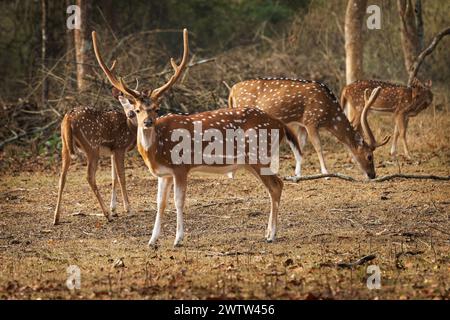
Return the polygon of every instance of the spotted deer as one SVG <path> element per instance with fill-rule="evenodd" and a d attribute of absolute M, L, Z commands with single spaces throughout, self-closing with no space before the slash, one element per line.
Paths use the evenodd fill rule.
<path fill-rule="evenodd" d="M 365 80 L 357 81 L 344 87 L 341 96 L 341 106 L 345 108 L 348 117 L 354 128 L 361 132 L 360 116 L 362 112 L 364 100 L 364 91 L 367 89 L 371 90 L 377 87 L 382 87 L 381 91 L 377 100 L 372 106 L 371 111 L 382 113 L 392 113 L 395 125 L 391 150 L 391 155 L 396 155 L 397 151 L 397 144 L 399 135 L 403 145 L 405 156 L 411 158 L 406 139 L 406 133 L 410 116 L 414 117 L 432 103 L 433 96 L 431 90 L 431 81 L 426 83 L 422 83 L 416 79 L 410 87 L 383 81 L 373 80 Z"/>
<path fill-rule="evenodd" d="M 175 71 L 166 84 L 157 89 L 140 92 L 130 91 L 122 79 L 115 76 L 107 67 L 98 53 L 95 33 L 92 34 L 98 61 L 110 82 L 130 100 L 134 108 L 138 125 L 137 144 L 139 152 L 152 175 L 158 178 L 157 212 L 152 234 L 148 245 L 155 245 L 160 233 L 162 216 L 165 210 L 172 185 L 174 190 L 174 201 L 177 213 L 177 225 L 174 246 L 180 245 L 184 235 L 183 214 L 188 175 L 192 172 L 203 172 L 224 174 L 242 168 L 249 171 L 263 183 L 271 198 L 271 209 L 265 239 L 270 242 L 275 240 L 277 225 L 278 208 L 283 186 L 282 180 L 273 173 L 272 166 L 274 162 L 251 161 L 260 150 L 255 149 L 255 142 L 270 141 L 270 157 L 275 158 L 277 145 L 276 141 L 286 138 L 295 150 L 300 153 L 300 148 L 294 135 L 283 122 L 258 109 L 244 108 L 231 110 L 221 109 L 189 115 L 168 114 L 157 118 L 161 98 L 177 81 L 186 67 L 189 51 L 187 29 L 183 33 L 184 50 L 182 60 L 178 66 L 172 58 L 170 63 Z M 184 143 L 194 143 L 194 149 L 179 150 L 180 140 Z M 207 149 L 214 150 L 213 159 L 206 157 Z M 266 136 L 255 134 L 260 129 L 266 129 Z M 244 148 L 238 148 L 238 142 L 244 143 Z M 177 159 L 181 154 L 182 162 Z M 222 149 L 227 146 L 226 152 Z M 232 146 L 228 149 L 230 141 Z"/>
<path fill-rule="evenodd" d="M 361 115 L 361 119 L 367 138 L 367 143 L 359 133 L 355 131 L 347 119 L 337 99 L 330 89 L 322 83 L 316 81 L 280 78 L 265 78 L 245 81 L 236 84 L 230 89 L 229 100 L 229 108 L 252 107 L 260 109 L 281 120 L 295 132 L 299 145 L 303 147 L 308 136 L 319 157 L 321 171 L 324 175 L 328 173 L 323 156 L 319 132 L 319 128 L 324 128 L 332 134 L 349 149 L 365 175 L 371 179 L 376 177 L 373 154 L 376 148 L 387 143 L 390 137 L 385 137 L 381 143 L 377 143 L 374 137 L 366 118 Z M 301 176 L 301 154 L 294 151 L 296 161 L 295 176 Z M 373 100 L 364 107 L 369 109 Z"/>
<path fill-rule="evenodd" d="M 54 225 L 58 224 L 60 219 L 60 213 L 61 201 L 68 171 L 71 161 L 71 156 L 75 155 L 75 149 L 85 154 L 87 161 L 87 180 L 98 201 L 102 211 L 107 220 L 111 221 L 111 217 L 116 215 L 116 186 L 119 182 L 123 198 L 124 210 L 129 214 L 130 206 L 126 188 L 124 160 L 126 152 L 134 148 L 136 144 L 136 138 L 137 126 L 134 112 L 128 106 L 128 100 L 124 97 L 114 88 L 113 95 L 120 101 L 128 115 L 118 111 L 110 111 L 100 110 L 88 107 L 81 107 L 73 109 L 64 115 L 61 125 L 62 155 L 62 164 L 56 208 L 54 214 Z M 106 207 L 96 183 L 96 173 L 100 156 L 110 155 L 111 159 L 112 187 L 110 211 Z"/>

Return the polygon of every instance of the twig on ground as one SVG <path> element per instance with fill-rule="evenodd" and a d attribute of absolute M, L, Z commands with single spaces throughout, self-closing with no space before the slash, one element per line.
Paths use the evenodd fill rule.
<path fill-rule="evenodd" d="M 350 176 L 342 174 L 336 173 L 330 173 L 328 174 L 320 174 L 305 176 L 298 177 L 294 176 L 295 177 L 285 177 L 285 180 L 288 181 L 296 182 L 310 180 L 314 180 L 324 178 L 337 178 L 354 182 L 359 181 Z"/>
<path fill-rule="evenodd" d="M 450 176 L 425 175 L 407 174 L 394 174 L 383 176 L 370 180 L 358 180 L 350 176 L 342 174 L 336 173 L 331 174 L 321 174 L 305 176 L 297 177 L 287 177 L 283 178 L 287 181 L 290 181 L 296 183 L 300 181 L 314 180 L 318 179 L 327 178 L 337 178 L 348 181 L 355 182 L 382 182 L 399 178 L 406 179 L 419 179 L 426 180 L 424 179 L 433 180 L 450 181 Z"/>
<path fill-rule="evenodd" d="M 425 252 L 423 251 L 409 251 L 403 252 L 403 251 L 396 254 L 396 267 L 399 269 L 405 269 L 405 267 L 401 259 L 402 256 L 413 256 L 417 255 L 422 254 Z"/>
<path fill-rule="evenodd" d="M 342 263 L 337 263 L 337 267 L 342 268 L 352 268 L 356 266 L 361 265 L 367 262 L 374 260 L 376 257 L 376 255 L 372 254 L 371 255 L 367 255 L 361 258 L 354 262 L 349 263 L 345 263 L 341 262 Z"/>

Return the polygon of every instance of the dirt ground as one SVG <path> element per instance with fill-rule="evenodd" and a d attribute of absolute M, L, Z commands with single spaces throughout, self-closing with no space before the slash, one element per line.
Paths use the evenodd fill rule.
<path fill-rule="evenodd" d="M 161 299 L 214 299 L 218 298 L 273 299 L 450 299 L 450 182 L 429 180 L 393 180 L 381 183 L 351 182 L 336 179 L 307 181 L 298 183 L 285 182 L 281 205 L 278 235 L 275 243 L 266 243 L 263 238 L 269 211 L 269 199 L 261 184 L 243 171 L 233 181 L 224 176 L 191 175 L 185 211 L 185 238 L 183 247 L 173 249 L 176 221 L 172 199 L 163 219 L 163 229 L 157 249 L 147 247 L 156 213 L 156 181 L 145 168 L 141 159 L 134 150 L 127 159 L 127 184 L 135 215 L 127 216 L 122 213 L 119 196 L 119 217 L 109 224 L 101 215 L 99 207 L 85 180 L 85 165 L 82 159 L 72 165 L 63 199 L 61 225 L 51 225 L 56 198 L 59 163 L 13 166 L 1 174 L 0 191 L 0 299 L 43 299 L 47 298 L 102 299 L 132 298 Z M 375 152 L 378 175 L 398 173 L 450 175 L 450 119 L 448 110 L 434 111 L 430 109 L 410 121 L 409 138 L 413 159 L 395 158 L 388 155 L 389 145 Z M 348 161 L 346 149 L 327 133 L 322 133 L 326 160 L 331 172 L 339 172 L 362 178 L 358 168 Z M 109 202 L 110 178 L 109 160 L 105 159 L 96 178 L 105 200 Z M 77 265 L 81 272 L 81 288 L 72 292 L 66 287 L 67 267 Z M 381 289 L 369 290 L 366 284 L 368 265 L 377 265 L 381 271 Z M 318 173 L 318 159 L 310 144 L 305 149 L 304 174 Z M 285 149 L 280 176 L 292 175 L 294 163 L 293 155 Z M 378 137 L 392 130 L 390 119 L 375 120 L 375 132 Z M 351 268 L 340 267 L 338 263 L 351 263 L 366 255 L 376 255 L 373 260 Z"/>

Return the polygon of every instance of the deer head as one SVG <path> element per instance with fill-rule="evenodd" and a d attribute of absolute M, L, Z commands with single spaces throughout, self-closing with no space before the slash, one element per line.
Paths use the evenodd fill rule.
<path fill-rule="evenodd" d="M 108 68 L 101 57 L 98 46 L 96 32 L 92 31 L 92 38 L 95 55 L 100 66 L 115 90 L 113 93 L 121 103 L 128 118 L 144 129 L 147 129 L 152 127 L 157 117 L 160 104 L 160 100 L 164 93 L 168 91 L 180 77 L 187 65 L 187 59 L 189 54 L 188 39 L 188 32 L 186 28 L 183 31 L 184 51 L 181 63 L 177 65 L 172 57 L 171 64 L 174 70 L 174 73 L 165 85 L 153 90 L 140 91 L 129 88 L 121 77 L 117 77 L 112 71 L 117 62 L 114 60 L 113 67 Z"/>

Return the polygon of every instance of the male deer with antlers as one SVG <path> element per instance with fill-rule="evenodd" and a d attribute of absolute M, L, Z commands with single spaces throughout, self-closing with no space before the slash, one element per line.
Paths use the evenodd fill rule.
<path fill-rule="evenodd" d="M 62 156 L 62 164 L 57 203 L 54 215 L 54 224 L 59 224 L 62 194 L 71 160 L 71 156 L 75 154 L 75 147 L 87 156 L 87 180 L 97 199 L 104 215 L 110 221 L 112 216 L 116 216 L 116 186 L 119 181 L 124 204 L 124 210 L 129 214 L 130 208 L 126 187 L 124 161 L 126 152 L 134 148 L 136 144 L 136 136 L 137 126 L 134 112 L 130 109 L 128 101 L 120 95 L 117 89 L 113 88 L 113 96 L 120 101 L 128 115 L 118 111 L 107 111 L 84 107 L 76 108 L 70 111 L 65 115 L 61 124 Z M 102 155 L 111 155 L 112 188 L 110 212 L 106 207 L 97 186 L 95 177 L 99 159 Z M 111 68 L 115 67 L 115 62 Z"/>
<path fill-rule="evenodd" d="M 176 82 L 186 67 L 189 50 L 188 45 L 188 34 L 186 28 L 183 32 L 184 42 L 184 51 L 181 63 L 177 65 L 172 58 L 171 63 L 174 73 L 166 84 L 157 89 L 137 93 L 129 90 L 121 78 L 117 78 L 107 67 L 98 53 L 95 32 L 93 32 L 93 39 L 99 63 L 112 85 L 122 92 L 133 104 L 138 126 L 137 142 L 138 150 L 151 173 L 158 178 L 157 213 L 153 230 L 149 245 L 155 245 L 160 233 L 161 225 L 161 219 L 165 209 L 171 186 L 174 186 L 174 198 L 177 214 L 177 225 L 174 246 L 181 244 L 184 235 L 183 218 L 183 209 L 185 200 L 188 174 L 193 171 L 219 173 L 223 174 L 243 168 L 249 171 L 263 182 L 271 197 L 271 210 L 265 239 L 270 242 L 274 240 L 277 227 L 277 215 L 283 184 L 280 178 L 273 174 L 263 174 L 263 172 L 271 172 L 270 167 L 271 163 L 250 163 L 249 158 L 257 152 L 252 144 L 257 138 L 259 142 L 265 139 L 271 141 L 270 149 L 273 156 L 276 152 L 275 148 L 278 143 L 273 143 L 273 137 L 278 135 L 280 140 L 286 137 L 296 150 L 300 152 L 295 136 L 282 122 L 257 109 L 237 109 L 233 110 L 223 109 L 190 115 L 180 115 L 170 114 L 157 118 L 157 113 L 161 98 Z M 198 163 L 195 158 L 198 153 L 184 150 L 182 156 L 185 161 L 178 162 L 174 160 L 174 154 L 179 155 L 177 142 L 181 139 L 191 143 L 191 136 L 200 137 L 200 148 L 202 153 L 214 143 L 215 148 L 214 162 L 204 159 Z M 237 147 L 234 143 L 237 137 L 228 140 L 233 140 L 231 154 L 228 149 L 225 154 L 219 152 L 220 147 L 226 144 L 217 137 L 226 135 L 228 129 L 242 130 L 246 134 L 240 138 L 247 143 L 242 154 L 236 155 Z M 260 127 L 270 131 L 269 135 L 263 138 L 259 136 L 255 138 L 250 132 L 258 130 Z M 199 132 L 199 127 L 208 129 L 204 132 Z M 243 162 L 234 160 L 239 157 Z M 229 162 L 232 157 L 233 163 Z"/>
<path fill-rule="evenodd" d="M 395 124 L 391 151 L 391 155 L 396 155 L 397 151 L 397 143 L 400 136 L 404 149 L 405 157 L 411 158 L 406 139 L 406 134 L 409 118 L 415 116 L 431 104 L 433 97 L 431 90 L 431 81 L 424 84 L 416 79 L 411 86 L 405 86 L 382 81 L 368 80 L 357 81 L 344 87 L 341 96 L 341 106 L 346 109 L 347 116 L 354 127 L 361 132 L 360 120 L 363 107 L 363 103 L 364 91 L 367 89 L 372 90 L 377 87 L 382 87 L 381 92 L 377 100 L 372 106 L 371 111 L 386 113 L 392 113 Z"/>
<path fill-rule="evenodd" d="M 390 137 L 385 137 L 381 143 L 376 142 L 367 120 L 366 113 L 361 114 L 361 123 L 368 140 L 365 142 L 360 134 L 353 129 L 342 110 L 336 97 L 326 85 L 315 81 L 282 78 L 278 79 L 264 78 L 265 79 L 248 80 L 235 84 L 231 89 L 229 96 L 229 107 L 233 108 L 248 107 L 256 107 L 279 119 L 288 125 L 296 134 L 299 143 L 302 148 L 308 135 L 319 157 L 321 171 L 324 175 L 328 173 L 322 152 L 322 148 L 319 133 L 319 128 L 325 128 L 339 140 L 347 146 L 364 173 L 368 178 L 372 179 L 376 176 L 373 157 L 373 151 L 378 147 L 387 143 Z M 301 154 L 294 151 L 296 161 L 295 176 L 301 176 Z M 366 103 L 364 109 L 370 108 L 376 96 Z"/>

